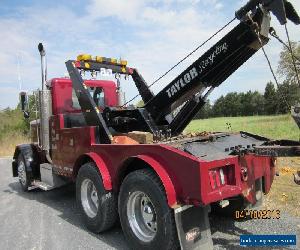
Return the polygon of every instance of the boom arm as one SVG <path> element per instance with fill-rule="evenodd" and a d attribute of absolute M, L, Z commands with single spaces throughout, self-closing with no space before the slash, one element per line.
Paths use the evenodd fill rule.
<path fill-rule="evenodd" d="M 145 104 L 145 108 L 151 115 L 158 126 L 168 124 L 173 136 L 180 134 L 193 118 L 196 114 L 205 104 L 205 99 L 211 91 L 222 83 L 261 48 L 261 46 L 268 42 L 268 36 L 270 25 L 270 11 L 274 14 L 281 24 L 285 24 L 288 19 L 292 20 L 295 24 L 299 24 L 299 17 L 290 3 L 285 0 L 251 0 L 246 5 L 236 12 L 236 16 L 241 22 L 210 49 L 177 77 L 160 92 Z M 179 107 L 180 111 L 175 116 L 169 115 Z M 248 14 L 252 10 L 252 15 Z M 140 93 L 143 98 L 143 93 Z M 202 94 L 206 91 L 205 95 Z"/>
<path fill-rule="evenodd" d="M 206 99 L 213 89 L 217 87 L 221 84 L 265 44 L 269 41 L 268 37 L 270 26 L 270 11 L 274 14 L 281 24 L 285 24 L 287 18 L 299 25 L 300 19 L 291 4 L 285 0 L 250 0 L 246 5 L 236 12 L 236 16 L 241 22 L 210 49 L 177 77 L 161 91 L 155 96 L 150 90 L 143 78 L 136 69 L 126 67 L 127 61 L 125 65 L 116 63 L 107 58 L 103 60 L 100 58 L 93 59 L 90 57 L 77 59 L 77 61 L 67 61 L 66 65 L 73 83 L 74 88 L 83 112 L 87 124 L 91 126 L 98 126 L 103 143 L 110 143 L 112 139 L 110 128 L 120 133 L 127 133 L 131 131 L 147 131 L 159 136 L 175 136 L 181 133 L 193 118 L 198 111 L 205 105 Z M 130 109 L 108 107 L 102 112 L 99 111 L 95 103 L 87 91 L 81 76 L 79 70 L 90 71 L 98 71 L 102 68 L 110 69 L 113 73 L 120 74 L 131 75 L 138 90 L 145 104 L 144 108 Z M 284 10 L 288 10 L 287 15 Z"/>
<path fill-rule="evenodd" d="M 260 46 L 257 35 L 250 23 L 242 22 L 237 26 L 218 42 L 202 56 L 177 77 L 144 106 L 151 114 L 154 120 L 158 123 L 163 123 L 165 116 L 187 101 L 183 109 L 185 114 L 195 114 L 205 104 L 197 94 L 203 92 L 208 88 L 214 88 L 218 86 L 223 82 L 245 62 L 255 53 L 259 50 Z M 268 40 L 268 34 L 270 19 L 268 14 L 258 11 L 253 19 L 258 22 L 261 39 L 265 44 Z M 188 123 L 193 116 L 187 118 L 185 123 Z M 176 118 L 172 119 L 175 123 Z M 178 112 L 180 116 L 185 117 Z M 189 110 L 186 109 L 190 106 Z"/>

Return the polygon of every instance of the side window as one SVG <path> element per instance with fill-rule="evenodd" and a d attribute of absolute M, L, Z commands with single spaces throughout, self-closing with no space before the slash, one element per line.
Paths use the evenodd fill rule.
<path fill-rule="evenodd" d="M 72 106 L 75 110 L 76 109 L 80 110 L 81 108 L 77 97 L 74 89 L 72 87 Z"/>
<path fill-rule="evenodd" d="M 89 92 L 94 101 L 98 107 L 105 108 L 105 95 L 103 89 L 100 87 L 88 87 Z M 72 89 L 72 108 L 80 110 L 81 108 L 79 102 L 74 89 Z"/>
<path fill-rule="evenodd" d="M 92 97 L 98 107 L 104 108 L 105 106 L 105 95 L 103 89 L 100 87 L 90 87 L 89 90 Z"/>

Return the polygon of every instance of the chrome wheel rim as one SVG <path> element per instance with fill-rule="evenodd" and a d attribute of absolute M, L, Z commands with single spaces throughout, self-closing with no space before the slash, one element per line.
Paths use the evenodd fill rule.
<path fill-rule="evenodd" d="M 99 204 L 98 194 L 95 186 L 93 182 L 90 179 L 86 179 L 82 182 L 81 187 L 81 203 L 83 208 L 85 212 L 88 217 L 93 218 L 97 215 Z"/>
<path fill-rule="evenodd" d="M 25 165 L 23 161 L 20 161 L 18 165 L 18 176 L 20 181 L 23 186 L 26 186 L 27 180 Z"/>
<path fill-rule="evenodd" d="M 141 241 L 146 242 L 150 242 L 155 237 L 157 230 L 157 218 L 155 209 L 153 204 L 148 196 L 144 193 L 139 191 L 135 191 L 129 195 L 127 206 L 127 215 L 129 222 L 131 228 L 133 232 Z"/>

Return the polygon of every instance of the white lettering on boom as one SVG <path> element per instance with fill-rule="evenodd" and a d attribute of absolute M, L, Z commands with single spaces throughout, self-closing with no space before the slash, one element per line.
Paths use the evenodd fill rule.
<path fill-rule="evenodd" d="M 198 68 L 194 67 L 182 77 L 177 81 L 169 88 L 166 91 L 167 94 L 169 98 L 173 97 L 174 96 L 183 88 L 188 84 L 206 69 L 208 66 L 213 65 L 217 56 L 222 53 L 226 53 L 228 50 L 228 46 L 226 42 L 224 44 L 216 46 L 215 49 L 210 56 L 209 56 L 204 60 L 199 63 Z"/>
<path fill-rule="evenodd" d="M 198 73 L 195 67 L 192 68 L 192 69 L 176 82 L 166 91 L 169 97 L 170 98 L 178 93 L 185 85 L 189 83 L 195 78 L 198 76 Z"/>

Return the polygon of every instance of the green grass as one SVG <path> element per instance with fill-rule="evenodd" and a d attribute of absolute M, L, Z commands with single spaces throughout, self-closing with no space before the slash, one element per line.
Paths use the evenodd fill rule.
<path fill-rule="evenodd" d="M 23 114 L 18 110 L 3 110 L 5 111 L 0 111 L 0 157 L 3 156 L 11 156 L 13 153 L 16 145 L 19 144 L 24 143 L 28 141 L 28 137 L 26 136 L 27 128 L 25 123 L 23 119 Z"/>
<path fill-rule="evenodd" d="M 245 131 L 267 137 L 273 139 L 284 139 L 299 140 L 300 133 L 299 129 L 295 123 L 290 115 L 280 115 L 276 116 L 262 116 L 240 117 L 229 117 L 215 118 L 199 120 L 192 121 L 188 127 L 186 128 L 186 132 L 199 132 L 203 131 L 212 132 L 226 132 L 231 131 L 235 132 L 240 131 Z M 232 130 L 229 130 L 225 124 L 230 122 Z"/>

